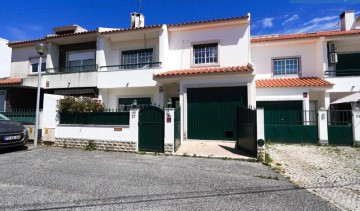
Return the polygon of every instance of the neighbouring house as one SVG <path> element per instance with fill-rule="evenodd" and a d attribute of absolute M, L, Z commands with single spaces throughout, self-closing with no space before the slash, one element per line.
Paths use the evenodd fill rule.
<path fill-rule="evenodd" d="M 317 125 L 317 110 L 321 108 L 335 110 L 351 110 L 350 103 L 332 105 L 331 103 L 340 98 L 360 91 L 360 46 L 357 44 L 360 40 L 360 18 L 355 19 L 354 11 L 346 11 L 340 15 L 340 30 L 315 32 L 311 33 L 279 35 L 273 35 L 256 37 L 252 37 L 251 41 L 252 61 L 255 65 L 257 72 L 256 76 L 257 98 L 257 107 L 263 107 L 265 110 L 265 121 L 269 124 L 273 124 L 273 121 L 282 121 L 286 124 L 292 124 Z M 349 124 L 351 121 L 351 111 L 340 115 L 338 111 L 337 115 L 333 113 L 329 116 L 329 124 L 333 121 L 342 124 Z M 315 135 L 303 138 L 311 141 L 317 144 L 316 128 L 314 127 L 310 133 Z M 267 131 L 268 137 L 278 139 L 270 134 L 278 133 L 270 130 Z M 298 129 L 293 131 L 301 131 L 303 134 L 307 132 Z M 280 111 L 283 115 L 277 115 Z M 290 139 L 289 136 L 282 139 Z M 351 131 L 346 133 L 350 135 Z"/>
<path fill-rule="evenodd" d="M 145 104 L 155 104 L 162 108 L 170 101 L 173 107 L 181 107 L 181 115 L 183 120 L 182 133 L 184 139 L 219 140 L 235 140 L 236 119 L 235 108 L 239 105 L 247 106 L 256 104 L 255 93 L 255 73 L 254 68 L 250 62 L 250 14 L 241 17 L 184 23 L 180 24 L 144 26 L 145 19 L 143 15 L 135 12 L 131 16 L 131 28 L 112 29 L 108 28 L 99 28 L 92 31 L 88 31 L 77 25 L 53 28 L 55 35 L 48 35 L 43 39 L 15 42 L 10 42 L 9 46 L 13 48 L 12 61 L 12 67 L 13 77 L 21 78 L 23 90 L 37 87 L 37 68 L 39 57 L 33 47 L 37 42 L 45 42 L 48 46 L 48 53 L 44 57 L 42 81 L 41 85 L 42 93 L 63 95 L 99 97 L 108 108 L 126 110 L 136 100 L 138 105 Z"/>
<path fill-rule="evenodd" d="M 13 100 L 11 91 L 11 87 L 15 87 L 21 84 L 21 79 L 15 78 L 11 78 L 11 49 L 7 45 L 9 41 L 4 39 L 0 38 L 0 111 L 5 111 L 7 106 L 6 106 L 9 102 L 9 101 Z"/>

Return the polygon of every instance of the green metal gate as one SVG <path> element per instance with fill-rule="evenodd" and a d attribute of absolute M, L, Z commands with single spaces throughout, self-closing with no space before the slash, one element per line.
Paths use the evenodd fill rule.
<path fill-rule="evenodd" d="M 158 152 L 164 152 L 164 110 L 160 108 L 154 106 L 150 106 L 144 108 L 140 110 L 139 115 L 139 151 Z"/>
<path fill-rule="evenodd" d="M 290 143 L 301 144 L 299 143 L 318 144 L 318 130 L 317 115 L 317 111 L 314 110 L 310 111 L 302 111 L 302 101 L 264 101 L 260 102 L 257 102 L 257 108 L 264 108 L 265 122 L 265 140 L 277 143 Z"/>
<path fill-rule="evenodd" d="M 245 152 L 254 157 L 257 157 L 257 114 L 255 109 L 252 109 L 240 106 L 241 107 L 238 107 L 236 112 L 237 122 L 237 133 L 236 148 L 240 150 Z"/>
<path fill-rule="evenodd" d="M 188 109 L 187 109 L 188 139 L 205 140 L 229 140 L 236 141 L 236 108 L 239 106 L 247 105 L 247 87 L 211 87 L 209 88 L 191 88 L 187 90 Z"/>
<path fill-rule="evenodd" d="M 181 112 L 181 108 L 179 107 L 175 109 L 174 116 L 174 151 L 176 152 L 180 146 L 181 142 Z"/>
<path fill-rule="evenodd" d="M 328 113 L 328 136 L 329 144 L 340 145 L 353 145 L 352 121 L 352 111 L 346 110 L 329 110 Z"/>

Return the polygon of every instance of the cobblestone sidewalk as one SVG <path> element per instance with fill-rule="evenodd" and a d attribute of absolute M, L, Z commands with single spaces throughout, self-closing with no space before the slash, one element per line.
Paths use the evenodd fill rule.
<path fill-rule="evenodd" d="M 268 147 L 268 151 L 273 161 L 272 166 L 286 177 L 290 177 L 290 180 L 301 187 L 305 188 L 328 201 L 343 210 L 360 210 L 360 148 L 342 147 L 317 146 L 289 145 L 273 144 Z"/>

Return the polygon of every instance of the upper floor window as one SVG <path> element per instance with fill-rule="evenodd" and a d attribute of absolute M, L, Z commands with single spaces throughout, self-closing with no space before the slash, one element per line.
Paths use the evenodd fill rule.
<path fill-rule="evenodd" d="M 203 64 L 214 64 L 218 63 L 218 43 L 211 43 L 209 44 L 199 44 L 193 45 L 193 63 L 194 65 Z"/>
<path fill-rule="evenodd" d="M 67 56 L 67 65 L 70 69 L 70 71 L 77 71 L 86 70 L 90 70 L 94 69 L 95 61 L 95 52 L 93 51 L 84 51 L 82 52 L 69 52 Z"/>
<path fill-rule="evenodd" d="M 30 73 L 38 73 L 39 63 L 39 58 L 32 58 L 34 59 L 30 59 L 31 67 Z M 42 58 L 42 61 L 41 72 L 45 72 L 46 70 L 46 58 Z"/>
<path fill-rule="evenodd" d="M 299 58 L 285 58 L 283 59 L 273 59 L 273 74 L 276 75 L 292 75 L 297 74 L 300 72 L 299 69 Z"/>
<path fill-rule="evenodd" d="M 140 49 L 142 50 L 137 50 L 123 51 L 122 54 L 122 61 L 123 69 L 134 69 L 147 67 L 151 67 L 153 59 L 153 49 Z"/>

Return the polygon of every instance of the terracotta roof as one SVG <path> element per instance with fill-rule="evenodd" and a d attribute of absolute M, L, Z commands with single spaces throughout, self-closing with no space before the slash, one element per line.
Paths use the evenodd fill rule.
<path fill-rule="evenodd" d="M 33 43 L 43 41 L 45 41 L 45 38 L 41 38 L 41 39 L 25 40 L 26 41 L 11 41 L 8 43 L 8 47 L 9 46 L 24 44 Z"/>
<path fill-rule="evenodd" d="M 168 24 L 169 27 L 173 27 L 180 26 L 189 25 L 198 24 L 207 23 L 218 22 L 225 21 L 238 20 L 247 19 L 251 16 L 247 15 L 245 16 L 234 17 L 228 18 L 223 18 L 211 20 L 196 21 L 183 23 L 173 24 Z"/>
<path fill-rule="evenodd" d="M 318 78 L 313 77 L 309 77 L 307 78 L 286 78 L 268 79 L 264 79 L 256 80 L 256 87 L 259 88 L 283 87 L 306 87 L 310 86 L 313 87 L 317 87 L 332 86 L 333 84 L 325 80 Z"/>
<path fill-rule="evenodd" d="M 269 36 L 253 37 L 251 40 L 252 43 L 263 42 L 273 41 L 286 40 L 297 39 L 316 38 L 326 36 L 330 36 L 349 35 L 360 34 L 360 30 L 341 31 L 337 30 L 335 31 L 324 31 L 311 33 L 293 34 L 277 35 Z"/>
<path fill-rule="evenodd" d="M 129 31 L 134 30 L 149 29 L 156 28 L 160 28 L 163 26 L 161 25 L 150 25 L 152 26 L 147 26 L 135 28 L 128 28 L 118 29 L 106 31 L 100 32 L 100 34 L 112 33 L 116 32 Z"/>
<path fill-rule="evenodd" d="M 22 82 L 22 78 L 7 78 L 5 79 L 0 79 L 0 85 L 6 85 L 21 84 Z"/>
<path fill-rule="evenodd" d="M 200 68 L 196 68 L 181 70 L 176 70 L 170 71 L 154 74 L 155 77 L 173 76 L 190 75 L 202 74 L 219 73 L 238 72 L 244 72 L 253 71 L 253 67 L 250 64 L 246 66 L 242 66 L 222 67 L 218 67 Z"/>
<path fill-rule="evenodd" d="M 95 33 L 99 32 L 96 30 L 90 30 L 92 31 L 87 31 L 72 33 L 63 34 L 55 35 L 57 34 L 51 35 L 47 35 L 46 39 L 58 38 L 59 37 L 73 36 L 85 34 Z"/>

